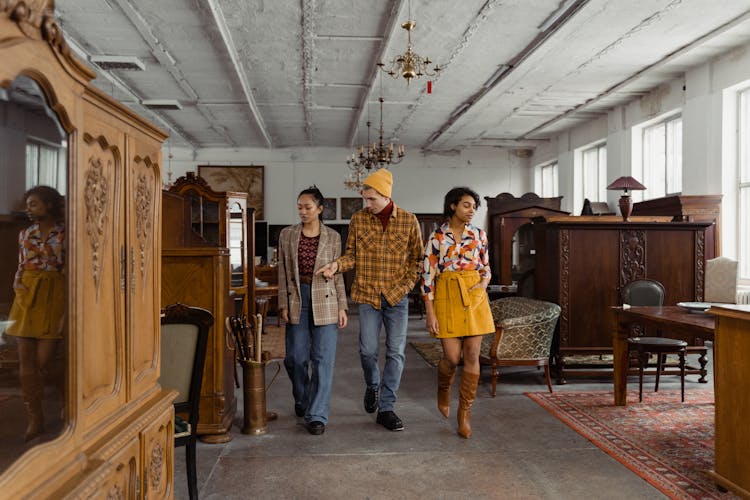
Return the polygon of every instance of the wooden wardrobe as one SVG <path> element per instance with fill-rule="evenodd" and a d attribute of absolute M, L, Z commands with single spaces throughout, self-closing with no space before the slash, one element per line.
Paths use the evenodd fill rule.
<path fill-rule="evenodd" d="M 159 348 L 160 232 L 161 146 L 167 135 L 90 84 L 95 74 L 72 55 L 54 18 L 54 1 L 0 0 L 0 85 L 6 89 L 21 75 L 36 81 L 67 137 L 66 219 L 67 237 L 66 283 L 67 295 L 65 422 L 62 432 L 52 440 L 29 449 L 0 475 L 0 497 L 9 498 L 169 498 L 173 497 L 173 400 L 176 393 L 163 391 L 157 383 L 160 371 Z"/>

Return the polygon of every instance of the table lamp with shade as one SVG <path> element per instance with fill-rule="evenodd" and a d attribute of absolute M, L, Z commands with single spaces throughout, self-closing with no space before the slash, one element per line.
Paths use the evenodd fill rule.
<path fill-rule="evenodd" d="M 619 200 L 619 207 L 624 221 L 628 221 L 632 211 L 633 203 L 629 191 L 632 190 L 644 190 L 647 188 L 631 176 L 623 176 L 618 178 L 606 187 L 607 190 L 622 190 L 624 191 Z"/>

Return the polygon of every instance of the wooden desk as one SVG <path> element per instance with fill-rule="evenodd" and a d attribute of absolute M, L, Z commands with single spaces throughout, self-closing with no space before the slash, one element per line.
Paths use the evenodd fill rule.
<path fill-rule="evenodd" d="M 639 324 L 646 327 L 651 326 L 660 330 L 665 337 L 686 340 L 689 345 L 694 345 L 696 338 L 713 341 L 715 321 L 713 314 L 691 313 L 682 308 L 676 306 L 650 307 L 640 306 L 627 309 L 620 307 L 611 308 L 612 312 L 613 352 L 613 370 L 615 405 L 626 406 L 628 366 L 629 368 L 628 349 L 626 339 L 629 337 L 632 325 Z"/>
<path fill-rule="evenodd" d="M 716 318 L 716 331 L 714 343 L 715 433 L 715 469 L 708 473 L 715 482 L 745 498 L 750 498 L 750 427 L 747 422 L 750 417 L 750 369 L 746 358 L 750 348 L 750 306 L 727 304 L 710 308 Z"/>

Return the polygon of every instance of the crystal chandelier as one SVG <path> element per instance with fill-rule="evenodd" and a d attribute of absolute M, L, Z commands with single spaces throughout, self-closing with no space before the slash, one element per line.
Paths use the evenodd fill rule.
<path fill-rule="evenodd" d="M 381 62 L 377 64 L 384 72 L 396 80 L 401 76 L 406 79 L 408 86 L 412 78 L 418 78 L 425 75 L 430 76 L 436 76 L 441 69 L 437 64 L 431 70 L 429 65 L 433 64 L 429 57 L 423 57 L 413 51 L 412 46 L 411 33 L 417 23 L 411 19 L 411 8 L 409 3 L 409 19 L 400 26 L 406 30 L 408 35 L 407 50 L 393 59 L 387 69 L 385 63 Z M 428 82 L 428 93 L 431 92 L 431 82 Z"/>
<path fill-rule="evenodd" d="M 403 145 L 385 144 L 383 137 L 384 133 L 383 126 L 383 106 L 384 98 L 379 96 L 380 110 L 380 119 L 379 138 L 378 142 L 370 144 L 370 132 L 371 122 L 367 120 L 368 137 L 368 141 L 367 145 L 359 145 L 356 153 L 353 153 L 346 161 L 347 165 L 352 172 L 345 178 L 344 183 L 347 188 L 354 190 L 360 190 L 365 177 L 372 171 L 382 168 L 387 168 L 388 165 L 397 164 L 401 162 L 405 156 L 405 149 Z"/>

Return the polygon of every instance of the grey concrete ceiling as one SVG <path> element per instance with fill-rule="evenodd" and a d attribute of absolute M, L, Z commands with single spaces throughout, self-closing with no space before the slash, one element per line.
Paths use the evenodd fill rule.
<path fill-rule="evenodd" d="M 97 86 L 169 131 L 171 145 L 194 147 L 250 147 L 273 148 L 311 146 L 348 147 L 367 141 L 367 117 L 373 122 L 370 141 L 375 140 L 380 117 L 378 97 L 384 96 L 384 136 L 413 148 L 443 150 L 474 146 L 528 145 L 607 112 L 610 108 L 640 95 L 727 50 L 750 42 L 750 0 L 295 0 L 57 0 L 57 16 L 73 48 L 91 61 L 98 56 L 137 56 L 144 70 L 98 69 Z M 381 77 L 376 62 L 387 62 L 406 50 L 407 34 L 400 24 L 410 18 L 416 21 L 412 39 L 414 51 L 443 67 L 438 76 L 415 79 L 408 86 L 404 78 Z M 182 109 L 150 109 L 143 103 L 176 100 Z M 427 93 L 427 80 L 432 80 L 432 93 Z"/>

